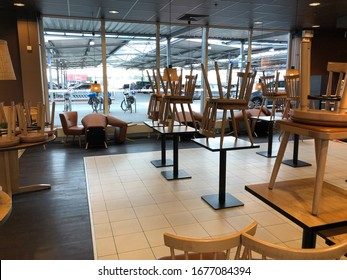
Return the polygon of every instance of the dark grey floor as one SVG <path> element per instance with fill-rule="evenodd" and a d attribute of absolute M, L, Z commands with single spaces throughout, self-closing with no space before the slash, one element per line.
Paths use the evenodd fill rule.
<path fill-rule="evenodd" d="M 160 150 L 160 141 L 155 137 L 150 138 L 138 138 L 120 145 L 109 143 L 108 149 L 102 148 L 91 148 L 87 150 L 78 147 L 77 143 L 69 143 L 65 145 L 58 141 L 48 144 L 45 152 L 41 146 L 27 149 L 20 159 L 20 185 L 25 185 L 41 183 L 49 183 L 53 186 L 50 190 L 28 193 L 13 196 L 13 208 L 11 216 L 0 228 L 0 260 L 18 260 L 22 259 L 41 260 L 45 259 L 80 260 L 93 259 L 93 251 L 85 177 L 83 158 L 87 156 L 143 152 Z M 191 141 L 182 139 L 179 145 L 180 148 L 199 148 Z M 267 142 L 267 137 L 255 138 L 256 143 Z M 170 150 L 173 142 L 168 138 L 167 143 L 167 149 Z M 244 139 L 248 138 L 240 136 Z"/>

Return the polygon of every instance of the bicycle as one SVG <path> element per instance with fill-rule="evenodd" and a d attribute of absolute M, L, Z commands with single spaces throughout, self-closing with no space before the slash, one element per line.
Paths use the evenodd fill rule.
<path fill-rule="evenodd" d="M 103 102 L 103 97 L 100 96 L 96 93 L 90 93 L 89 95 L 88 93 L 89 101 L 88 99 L 88 104 L 91 105 L 93 112 L 99 113 L 98 112 L 98 110 L 102 110 Z M 109 92 L 108 94 L 108 102 L 109 108 L 110 110 L 110 106 L 112 103 L 112 99 L 110 98 L 111 94 Z"/>
<path fill-rule="evenodd" d="M 129 91 L 124 91 L 123 94 L 123 101 L 121 103 L 121 108 L 124 112 L 129 111 L 132 113 L 132 106 L 135 105 L 135 114 L 136 112 L 136 100 L 135 96 L 134 96 L 136 92 L 134 91 L 130 92 L 133 94 L 131 96 Z"/>

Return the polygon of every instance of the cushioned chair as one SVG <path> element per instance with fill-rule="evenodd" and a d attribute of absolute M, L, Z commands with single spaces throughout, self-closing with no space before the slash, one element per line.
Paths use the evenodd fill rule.
<path fill-rule="evenodd" d="M 89 146 L 98 146 L 102 145 L 106 147 L 107 149 L 106 139 L 106 135 L 107 119 L 104 115 L 100 114 L 89 114 L 84 117 L 81 121 L 85 129 L 86 147 L 87 150 Z"/>
<path fill-rule="evenodd" d="M 114 143 L 119 144 L 123 143 L 127 138 L 127 132 L 128 124 L 125 122 L 121 120 L 111 116 L 107 116 L 106 118 L 107 120 L 107 124 L 112 126 L 115 127 L 114 134 Z"/>
<path fill-rule="evenodd" d="M 82 123 L 85 129 L 86 143 L 86 149 L 92 145 L 96 146 L 97 145 L 104 145 L 107 149 L 106 138 L 106 127 L 109 125 L 115 127 L 114 134 L 114 142 L 117 144 L 123 143 L 126 140 L 128 124 L 121 120 L 111 116 L 107 116 L 102 114 L 88 114 L 82 119 Z"/>
<path fill-rule="evenodd" d="M 84 135 L 84 127 L 77 124 L 78 120 L 78 115 L 77 111 L 72 111 L 68 112 L 64 112 L 59 114 L 64 134 L 65 134 L 65 141 L 64 141 L 66 144 L 69 135 L 73 135 L 73 139 L 74 141 L 76 135 L 79 139 L 79 144 L 81 147 L 81 135 Z"/>
<path fill-rule="evenodd" d="M 230 259 L 231 251 L 234 247 L 236 251 L 235 254 L 234 259 L 240 259 L 242 246 L 241 241 L 241 234 L 245 232 L 251 235 L 255 234 L 257 226 L 257 222 L 253 222 L 240 231 L 222 237 L 210 238 L 190 238 L 169 233 L 164 233 L 164 244 L 169 247 L 171 255 L 159 259 L 162 260 L 225 260 Z M 183 254 L 176 254 L 176 250 L 185 252 Z"/>

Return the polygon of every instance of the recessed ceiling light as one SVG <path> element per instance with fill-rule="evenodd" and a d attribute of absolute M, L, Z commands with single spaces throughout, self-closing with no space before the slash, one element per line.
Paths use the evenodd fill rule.
<path fill-rule="evenodd" d="M 312 25 L 312 28 L 319 28 L 321 26 L 319 25 Z"/>
<path fill-rule="evenodd" d="M 320 6 L 322 4 L 318 2 L 313 2 L 308 5 L 312 7 Z"/>
<path fill-rule="evenodd" d="M 120 13 L 116 10 L 110 10 L 109 13 L 113 14 L 117 14 Z"/>
<path fill-rule="evenodd" d="M 22 7 L 26 5 L 24 3 L 16 2 L 12 4 L 15 6 L 20 7 Z"/>

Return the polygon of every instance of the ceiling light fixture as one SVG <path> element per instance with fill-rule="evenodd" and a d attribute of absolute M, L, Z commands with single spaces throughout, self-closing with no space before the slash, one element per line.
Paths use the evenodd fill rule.
<path fill-rule="evenodd" d="M 16 2 L 12 4 L 15 6 L 19 7 L 23 7 L 26 5 L 24 3 Z"/>
<path fill-rule="evenodd" d="M 322 4 L 318 2 L 313 2 L 309 4 L 309 6 L 314 7 L 320 6 Z"/>
<path fill-rule="evenodd" d="M 319 25 L 312 25 L 312 28 L 319 28 L 321 26 Z"/>

